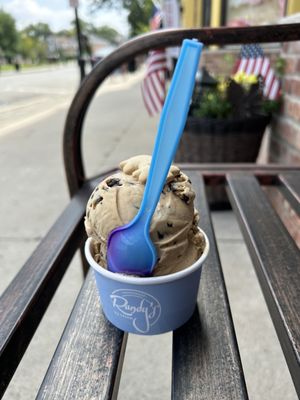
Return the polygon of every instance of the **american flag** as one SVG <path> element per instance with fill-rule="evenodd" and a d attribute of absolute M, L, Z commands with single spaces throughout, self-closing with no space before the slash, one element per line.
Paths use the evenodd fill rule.
<path fill-rule="evenodd" d="M 263 93 L 265 97 L 271 100 L 274 100 L 278 97 L 280 89 L 280 83 L 273 70 L 271 67 L 269 58 L 265 57 L 262 49 L 259 45 L 255 44 L 248 45 L 243 45 L 241 50 L 240 57 L 235 67 L 234 72 L 243 72 L 248 75 L 253 74 L 256 76 L 262 75 L 264 86 Z"/>
<path fill-rule="evenodd" d="M 142 82 L 142 94 L 145 106 L 150 116 L 152 116 L 161 111 L 165 99 L 166 91 L 166 79 L 167 63 L 166 54 L 164 49 L 160 49 L 149 52 L 146 69 L 146 74 Z M 150 30 L 158 30 L 161 26 L 162 16 L 160 10 L 154 6 L 152 17 L 150 21 Z"/>

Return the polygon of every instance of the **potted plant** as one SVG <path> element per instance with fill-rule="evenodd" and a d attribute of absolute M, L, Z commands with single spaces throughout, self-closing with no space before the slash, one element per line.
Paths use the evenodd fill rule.
<path fill-rule="evenodd" d="M 263 95 L 263 78 L 243 73 L 237 73 L 231 77 L 217 79 L 207 87 L 197 84 L 194 93 L 184 133 L 178 148 L 175 160 L 177 162 L 195 162 L 206 163 L 217 162 L 222 163 L 255 162 L 258 154 L 265 129 L 270 122 L 272 113 L 279 108 L 279 100 L 268 100 Z M 224 198 L 224 192 L 220 198 Z"/>

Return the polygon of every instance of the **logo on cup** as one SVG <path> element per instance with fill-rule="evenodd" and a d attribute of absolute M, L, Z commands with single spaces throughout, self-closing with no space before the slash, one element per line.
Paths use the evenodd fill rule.
<path fill-rule="evenodd" d="M 112 300 L 112 305 L 116 314 L 132 320 L 133 327 L 140 333 L 145 333 L 149 332 L 151 326 L 153 326 L 159 319 L 161 312 L 161 306 L 158 300 L 154 297 L 144 292 L 136 290 L 126 289 L 117 289 L 110 296 Z"/>

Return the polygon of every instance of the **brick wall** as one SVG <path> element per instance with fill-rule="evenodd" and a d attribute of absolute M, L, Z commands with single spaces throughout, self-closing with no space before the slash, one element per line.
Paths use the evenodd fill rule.
<path fill-rule="evenodd" d="M 292 42 L 290 43 L 285 43 L 282 47 L 281 57 L 285 59 L 286 64 L 284 77 L 282 82 L 283 102 L 281 111 L 274 119 L 271 132 L 269 152 L 269 161 L 287 164 L 300 164 L 300 42 Z"/>
<path fill-rule="evenodd" d="M 261 162 L 277 162 L 285 164 L 300 164 L 300 42 L 286 43 L 282 47 L 264 48 L 264 53 L 270 58 L 272 66 L 279 56 L 284 58 L 286 63 L 285 68 L 285 75 L 282 82 L 283 100 L 282 108 L 273 121 L 270 134 L 265 137 L 270 139 L 270 143 L 265 147 L 269 154 L 264 154 L 262 158 Z M 300 219 L 288 202 L 278 190 L 266 188 L 266 192 L 278 215 L 297 244 L 300 249 Z M 231 75 L 234 65 L 239 53 L 239 48 L 234 49 L 206 50 L 202 54 L 201 64 L 206 66 L 207 70 L 212 73 L 219 75 Z"/>
<path fill-rule="evenodd" d="M 285 43 L 281 48 L 264 46 L 264 54 L 269 57 L 272 65 L 279 56 L 285 59 L 285 72 L 282 84 L 283 100 L 282 108 L 276 117 L 275 115 L 272 123 L 268 155 L 267 158 L 269 162 L 288 164 L 300 164 L 300 42 Z M 204 50 L 201 60 L 201 65 L 204 65 L 210 73 L 227 76 L 231 74 L 239 53 L 239 47 L 211 50 Z"/>
<path fill-rule="evenodd" d="M 240 46 L 236 46 L 223 49 L 215 49 L 217 50 L 209 49 L 205 49 L 202 54 L 201 59 L 201 66 L 204 65 L 209 72 L 214 74 L 226 76 L 231 76 L 235 63 L 238 58 L 240 50 Z M 276 60 L 280 53 L 280 48 L 277 46 L 266 46 L 264 48 L 264 52 L 270 59 L 272 64 Z"/>

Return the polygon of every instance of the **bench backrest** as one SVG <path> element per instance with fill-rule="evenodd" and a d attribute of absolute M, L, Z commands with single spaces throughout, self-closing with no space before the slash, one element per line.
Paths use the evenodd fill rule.
<path fill-rule="evenodd" d="M 184 38 L 195 38 L 207 45 L 225 45 L 255 43 L 270 43 L 300 40 L 300 24 L 287 24 L 285 25 L 275 25 L 252 27 L 233 28 L 229 27 L 224 28 L 180 29 L 163 30 L 137 37 L 124 44 L 101 61 L 95 67 L 82 83 L 70 107 L 66 121 L 64 132 L 64 158 L 65 168 L 70 194 L 73 195 L 82 186 L 86 179 L 83 162 L 81 143 L 84 119 L 89 105 L 91 102 L 96 91 L 107 76 L 123 64 L 128 62 L 138 55 L 147 53 L 149 50 L 180 45 Z"/>

